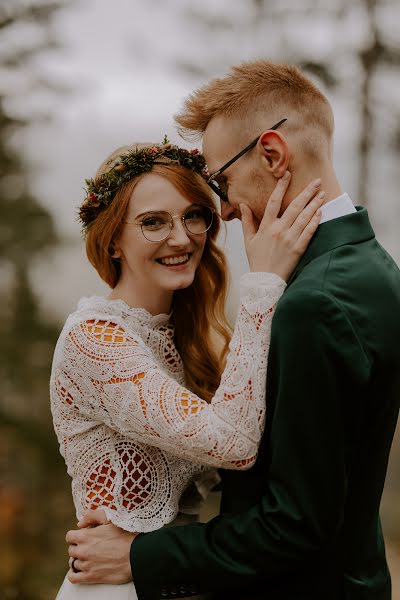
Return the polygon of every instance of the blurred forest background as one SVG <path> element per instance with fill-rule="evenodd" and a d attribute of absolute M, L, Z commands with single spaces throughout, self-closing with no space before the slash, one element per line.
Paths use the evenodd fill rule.
<path fill-rule="evenodd" d="M 278 3 L 266 0 L 203 0 L 199 4 L 181 0 L 58 0 L 0 0 L 0 448 L 0 600 L 52 600 L 68 567 L 63 534 L 75 523 L 69 483 L 52 428 L 49 409 L 48 382 L 54 344 L 64 320 L 80 296 L 105 291 L 85 262 L 75 207 L 81 202 L 84 177 L 89 177 L 112 148 L 136 140 L 161 140 L 166 132 L 172 141 L 178 141 L 172 118 L 186 94 L 209 78 L 224 73 L 231 64 L 258 57 L 300 64 L 323 89 L 333 104 L 337 122 L 335 159 L 339 177 L 356 204 L 366 204 L 379 239 L 400 264 L 400 205 L 398 201 L 400 145 L 400 3 L 396 0 L 282 0 Z M 381 508 L 394 586 L 393 600 L 400 600 L 400 435 L 398 427 Z M 230 223 L 225 241 L 234 280 L 247 268 L 238 225 Z M 238 290 L 233 282 L 229 309 L 234 316 Z"/>

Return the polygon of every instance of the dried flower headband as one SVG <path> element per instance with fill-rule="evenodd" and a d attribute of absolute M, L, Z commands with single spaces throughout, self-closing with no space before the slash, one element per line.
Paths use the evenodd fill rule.
<path fill-rule="evenodd" d="M 139 149 L 134 149 L 109 162 L 114 163 L 109 171 L 95 178 L 85 180 L 86 186 L 86 196 L 79 210 L 79 218 L 83 225 L 84 230 L 93 222 L 99 213 L 112 202 L 119 188 L 137 175 L 151 171 L 154 164 L 173 164 L 182 166 L 198 173 L 204 177 L 207 173 L 205 159 L 197 149 L 189 150 L 170 144 L 165 136 L 162 145 L 156 145 Z"/>

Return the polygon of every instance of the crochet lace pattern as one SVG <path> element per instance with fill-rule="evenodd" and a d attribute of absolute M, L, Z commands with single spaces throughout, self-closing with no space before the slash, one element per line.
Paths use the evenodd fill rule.
<path fill-rule="evenodd" d="M 241 302 L 226 364 L 219 387 L 209 404 L 186 388 L 182 362 L 174 343 L 174 332 L 168 315 L 153 316 L 141 308 L 131 308 L 121 300 L 113 301 L 98 297 L 81 299 L 76 311 L 68 318 L 59 338 L 54 355 L 50 386 L 51 404 L 55 429 L 72 483 L 72 491 L 78 519 L 89 509 L 103 508 L 112 522 L 128 531 L 144 532 L 154 530 L 172 521 L 177 516 L 181 494 L 195 481 L 200 491 L 206 491 L 210 477 L 209 466 L 244 470 L 254 464 L 264 425 L 267 363 L 272 319 L 275 307 L 286 285 L 278 276 L 268 273 L 249 273 L 241 277 Z"/>

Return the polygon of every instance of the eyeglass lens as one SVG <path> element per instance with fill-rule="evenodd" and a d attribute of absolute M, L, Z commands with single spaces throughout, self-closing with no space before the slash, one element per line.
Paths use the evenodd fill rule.
<path fill-rule="evenodd" d="M 167 238 L 171 233 L 173 226 L 173 218 L 171 214 L 167 212 L 162 211 L 149 214 L 144 217 L 141 223 L 142 232 L 145 238 L 150 241 L 161 241 Z M 197 206 L 188 208 L 181 218 L 186 230 L 191 234 L 202 234 L 209 230 L 213 221 L 213 212 L 210 207 Z"/>

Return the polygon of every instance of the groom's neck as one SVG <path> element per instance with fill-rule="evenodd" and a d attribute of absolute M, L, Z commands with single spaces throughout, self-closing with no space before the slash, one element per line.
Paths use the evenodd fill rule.
<path fill-rule="evenodd" d="M 314 164 L 307 168 L 301 166 L 293 171 L 290 185 L 285 197 L 285 209 L 289 205 L 294 198 L 313 180 L 319 178 L 323 181 L 319 189 L 325 192 L 324 204 L 341 195 L 343 192 L 335 173 L 333 167 L 330 163 L 320 164 Z"/>

